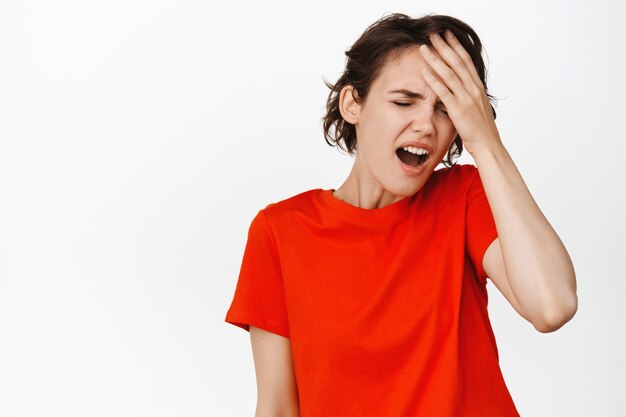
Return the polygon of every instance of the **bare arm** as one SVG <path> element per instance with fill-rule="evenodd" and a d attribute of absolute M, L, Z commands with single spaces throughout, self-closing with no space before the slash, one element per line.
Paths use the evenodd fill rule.
<path fill-rule="evenodd" d="M 562 242 L 535 202 L 507 150 L 502 145 L 489 148 L 485 147 L 481 153 L 475 153 L 474 157 L 495 222 L 499 238 L 486 251 L 483 261 L 485 271 L 516 309 L 541 332 L 551 332 L 559 328 L 572 318 L 577 310 L 576 278 L 574 268 L 568 253 Z"/>
<path fill-rule="evenodd" d="M 250 335 L 255 366 L 257 385 L 257 405 L 255 417 L 299 417 L 299 404 L 297 388 L 291 353 L 290 340 L 284 337 L 250 325 Z"/>
<path fill-rule="evenodd" d="M 495 121 L 495 116 L 484 84 L 470 56 L 458 39 L 448 30 L 445 34 L 446 40 L 435 33 L 429 35 L 433 48 L 423 45 L 419 48 L 429 67 L 421 69 L 424 79 L 443 103 L 466 149 L 475 160 L 493 216 L 498 234 L 498 241 L 488 248 L 483 258 L 483 268 L 517 310 L 541 332 L 551 332 L 561 327 L 575 315 L 578 305 L 576 278 L 573 264 L 564 245 L 534 200 L 514 162 L 502 142 Z"/>

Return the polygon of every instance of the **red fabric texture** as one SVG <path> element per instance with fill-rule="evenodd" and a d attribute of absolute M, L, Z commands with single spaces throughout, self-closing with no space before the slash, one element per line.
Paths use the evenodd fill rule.
<path fill-rule="evenodd" d="M 290 339 L 300 405 L 300 417 L 408 417 L 519 416 L 501 373 L 496 342 L 488 316 L 487 276 L 481 263 L 487 247 L 498 237 L 494 221 L 476 166 L 458 165 L 434 171 L 418 193 L 378 209 L 362 209 L 337 199 L 330 189 L 314 189 L 266 206 L 252 219 L 234 296 L 225 321 L 249 331 L 250 324 Z"/>

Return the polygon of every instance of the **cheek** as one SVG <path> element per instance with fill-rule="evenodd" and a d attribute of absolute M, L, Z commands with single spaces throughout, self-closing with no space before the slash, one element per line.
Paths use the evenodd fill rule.
<path fill-rule="evenodd" d="M 443 137 L 446 138 L 450 138 L 446 141 L 451 145 L 455 138 L 457 133 L 456 129 L 450 120 L 446 122 L 442 123 L 438 130 Z"/>
<path fill-rule="evenodd" d="M 450 118 L 442 118 L 440 126 L 442 131 L 443 132 L 447 132 L 449 133 L 455 131 L 455 127 Z"/>
<path fill-rule="evenodd" d="M 386 111 L 382 110 L 368 116 L 367 125 L 363 126 L 367 132 L 367 135 L 372 137 L 378 146 L 387 146 L 387 142 L 390 140 L 395 143 L 398 137 L 406 128 L 409 123 L 404 116 L 393 112 Z"/>

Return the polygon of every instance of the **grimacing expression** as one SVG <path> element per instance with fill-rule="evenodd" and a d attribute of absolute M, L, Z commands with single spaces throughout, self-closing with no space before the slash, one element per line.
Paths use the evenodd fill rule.
<path fill-rule="evenodd" d="M 347 104 L 341 108 L 346 110 L 347 121 L 355 125 L 357 139 L 355 165 L 361 174 L 370 176 L 386 190 L 396 195 L 411 195 L 418 191 L 441 161 L 452 144 L 457 132 L 451 120 L 447 114 L 445 106 L 424 79 L 421 73 L 422 68 L 429 68 L 441 82 L 441 79 L 423 58 L 416 45 L 407 48 L 395 59 L 384 64 L 379 76 L 374 80 L 364 101 L 359 104 L 352 100 L 350 90 L 342 98 Z M 411 141 L 417 141 L 431 148 L 432 152 L 424 164 L 422 173 L 418 175 L 409 175 L 401 168 L 396 150 L 402 145 Z"/>

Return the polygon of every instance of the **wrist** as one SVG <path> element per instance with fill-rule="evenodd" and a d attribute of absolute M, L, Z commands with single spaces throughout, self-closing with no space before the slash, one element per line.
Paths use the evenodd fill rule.
<path fill-rule="evenodd" d="M 470 154 L 477 164 L 482 160 L 486 160 L 501 159 L 507 156 L 508 152 L 500 140 L 496 141 L 491 141 L 491 144 L 487 146 L 484 146 L 471 152 Z"/>

